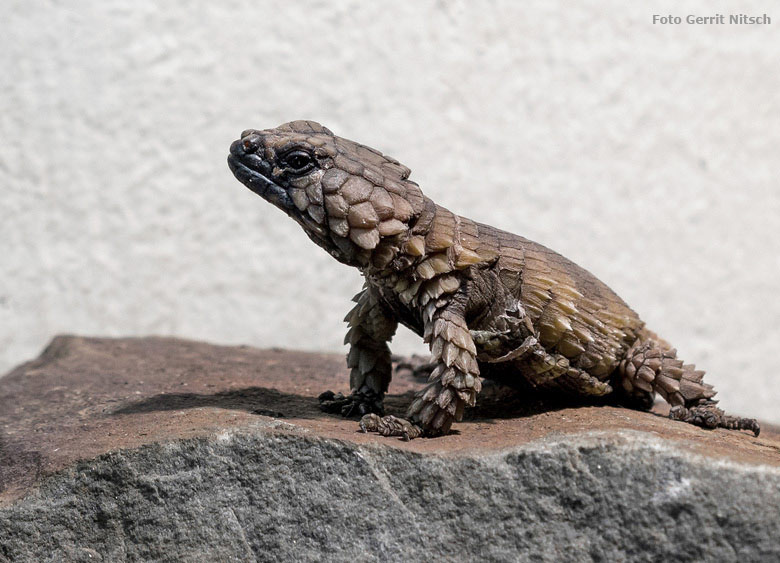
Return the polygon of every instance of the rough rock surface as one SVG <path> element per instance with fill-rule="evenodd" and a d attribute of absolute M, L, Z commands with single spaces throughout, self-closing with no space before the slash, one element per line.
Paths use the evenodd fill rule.
<path fill-rule="evenodd" d="M 18 367 L 0 381 L 0 561 L 250 560 L 265 561 L 354 560 L 362 561 L 459 560 L 600 560 L 755 561 L 780 559 L 780 433 L 766 427 L 760 438 L 726 430 L 707 431 L 658 416 L 609 406 L 578 406 L 524 399 L 502 388 L 490 390 L 456 435 L 409 442 L 356 433 L 356 422 L 324 415 L 317 410 L 316 395 L 325 389 L 346 391 L 347 379 L 343 356 L 219 346 L 164 338 L 104 339 L 58 336 L 38 359 Z M 399 412 L 418 383 L 394 380 L 387 411 Z"/>

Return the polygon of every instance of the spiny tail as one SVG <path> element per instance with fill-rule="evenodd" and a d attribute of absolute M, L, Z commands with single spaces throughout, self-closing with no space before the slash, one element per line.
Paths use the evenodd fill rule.
<path fill-rule="evenodd" d="M 729 416 L 715 406 L 717 401 L 712 399 L 716 393 L 713 386 L 703 382 L 704 371 L 698 370 L 691 364 L 685 364 L 677 356 L 677 351 L 666 342 L 650 331 L 644 329 L 640 333 L 639 337 L 627 352 L 626 356 L 619 366 L 620 382 L 624 391 L 638 403 L 650 406 L 655 392 L 659 393 L 671 406 L 670 418 L 709 428 L 721 427 L 732 429 L 745 429 L 753 431 L 757 436 L 760 431 L 758 423 L 753 419 Z"/>
<path fill-rule="evenodd" d="M 677 356 L 677 351 L 653 333 L 644 329 L 637 340 L 628 351 L 625 358 L 619 367 L 624 377 L 621 382 L 625 390 L 632 395 L 638 392 L 652 393 L 657 392 L 672 406 L 690 406 L 711 398 L 717 393 L 712 386 L 703 382 L 704 371 L 698 370 L 691 364 L 685 364 Z"/>

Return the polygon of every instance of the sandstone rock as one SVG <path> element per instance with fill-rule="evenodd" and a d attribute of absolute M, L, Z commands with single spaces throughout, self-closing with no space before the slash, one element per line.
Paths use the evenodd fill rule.
<path fill-rule="evenodd" d="M 209 561 L 254 560 L 262 561 L 593 560 L 759 561 L 780 559 L 780 434 L 766 427 L 760 437 L 724 430 L 708 431 L 668 420 L 662 416 L 606 406 L 579 407 L 531 401 L 494 387 L 456 434 L 437 439 L 406 442 L 357 433 L 357 422 L 320 414 L 315 397 L 323 390 L 348 391 L 343 356 L 222 346 L 165 338 L 115 339 L 57 337 L 37 360 L 23 364 L 0 381 L 0 561 Z M 387 411 L 399 414 L 418 383 L 394 380 Z"/>

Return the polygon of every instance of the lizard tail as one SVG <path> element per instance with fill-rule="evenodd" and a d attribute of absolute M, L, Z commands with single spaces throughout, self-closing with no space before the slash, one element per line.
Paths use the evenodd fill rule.
<path fill-rule="evenodd" d="M 670 418 L 707 428 L 722 428 L 751 430 L 757 437 L 760 432 L 760 427 L 756 420 L 728 415 L 716 406 L 717 401 L 712 399 L 716 393 L 712 386 L 703 382 L 704 371 L 698 370 L 691 364 L 684 364 L 677 356 L 676 350 L 653 333 L 644 329 L 637 340 L 629 349 L 618 369 L 618 374 L 622 388 L 636 405 L 648 409 L 652 406 L 655 393 L 659 393 L 671 406 Z"/>
<path fill-rule="evenodd" d="M 619 366 L 622 387 L 629 395 L 634 397 L 657 392 L 673 407 L 689 407 L 705 400 L 709 401 L 716 393 L 713 386 L 703 382 L 704 371 L 698 370 L 691 364 L 685 364 L 677 356 L 677 351 L 666 342 L 650 331 L 645 329 L 640 332 L 639 337 L 627 352 L 626 356 Z"/>

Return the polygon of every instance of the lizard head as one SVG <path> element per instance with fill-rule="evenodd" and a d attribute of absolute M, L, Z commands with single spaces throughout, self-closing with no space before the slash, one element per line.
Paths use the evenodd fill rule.
<path fill-rule="evenodd" d="M 299 223 L 310 238 L 342 262 L 363 268 L 373 262 L 388 262 L 409 234 L 412 225 L 424 206 L 422 194 L 417 184 L 408 180 L 410 170 L 393 159 L 361 144 L 335 136 L 330 130 L 313 121 L 295 121 L 272 129 L 243 131 L 240 138 L 232 143 L 227 162 L 235 177 L 251 190 L 282 210 Z"/>

